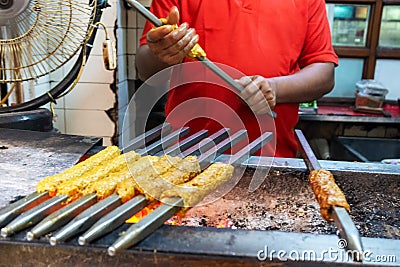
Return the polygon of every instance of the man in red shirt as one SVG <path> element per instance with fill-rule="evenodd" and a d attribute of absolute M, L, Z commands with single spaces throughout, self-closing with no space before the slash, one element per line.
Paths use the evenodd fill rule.
<path fill-rule="evenodd" d="M 326 17 L 325 2 L 321 0 L 283 0 L 279 1 L 257 0 L 153 0 L 151 10 L 157 17 L 166 17 L 170 25 L 179 24 L 176 29 L 168 25 L 156 28 L 147 22 L 144 29 L 136 59 L 139 78 L 145 80 L 161 70 L 189 60 L 185 57 L 195 44 L 199 43 L 211 61 L 228 65 L 238 71 L 226 71 L 245 88 L 239 96 L 247 102 L 241 101 L 232 91 L 217 85 L 206 85 L 201 83 L 181 84 L 169 92 L 166 107 L 167 119 L 189 125 L 193 131 L 200 129 L 208 129 L 212 132 L 222 127 L 227 127 L 232 116 L 223 116 L 224 110 L 231 110 L 236 114 L 249 132 L 250 141 L 266 130 L 270 130 L 272 124 L 275 128 L 276 148 L 274 155 L 269 150 L 261 151 L 261 155 L 283 157 L 295 157 L 297 150 L 293 129 L 298 121 L 298 103 L 311 101 L 321 97 L 332 89 L 334 84 L 334 69 L 338 59 L 332 47 L 329 25 Z M 199 117 L 189 121 L 188 108 L 179 110 L 183 103 L 190 103 L 189 107 L 204 110 Z M 214 99 L 224 107 L 212 102 L 201 106 L 191 99 Z M 271 123 L 267 113 L 271 107 L 277 114 L 277 118 Z M 175 71 L 175 78 L 179 79 L 184 72 Z"/>

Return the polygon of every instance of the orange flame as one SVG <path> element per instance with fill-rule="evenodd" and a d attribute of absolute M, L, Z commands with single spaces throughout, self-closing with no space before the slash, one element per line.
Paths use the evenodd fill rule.
<path fill-rule="evenodd" d="M 148 206 L 144 208 L 138 212 L 130 218 L 124 222 L 128 223 L 136 223 L 149 214 L 153 211 L 159 206 L 162 204 L 159 202 L 155 202 L 153 203 L 152 203 Z"/>

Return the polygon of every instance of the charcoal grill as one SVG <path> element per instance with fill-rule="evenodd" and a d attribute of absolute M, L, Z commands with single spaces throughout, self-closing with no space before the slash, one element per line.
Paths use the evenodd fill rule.
<path fill-rule="evenodd" d="M 106 250 L 132 225 L 122 224 L 105 235 L 84 246 L 78 244 L 78 235 L 54 246 L 49 245 L 49 240 L 58 229 L 46 235 L 28 242 L 25 236 L 34 226 L 18 232 L 10 237 L 0 239 L 0 249 L 6 257 L 0 257 L 0 265 L 23 265 L 27 262 L 34 266 L 48 265 L 65 266 L 101 266 L 130 265 L 134 264 L 147 266 L 166 265 L 215 266 L 219 265 L 246 266 L 263 265 L 276 266 L 312 266 L 327 265 L 331 266 L 386 265 L 400 265 L 400 179 L 397 168 L 385 168 L 385 172 L 379 172 L 379 167 L 374 164 L 362 165 L 358 170 L 340 169 L 333 162 L 321 161 L 322 166 L 333 171 L 337 182 L 346 195 L 351 206 L 351 215 L 361 235 L 361 239 L 365 250 L 371 251 L 373 256 L 385 256 L 386 262 L 372 262 L 372 258 L 362 263 L 355 263 L 347 255 L 345 250 L 338 247 L 339 238 L 336 233 L 336 228 L 321 219 L 316 201 L 310 188 L 304 163 L 299 159 L 271 159 L 254 156 L 238 165 L 236 169 L 247 168 L 245 174 L 233 190 L 217 201 L 207 205 L 192 208 L 179 225 L 163 225 L 136 244 L 110 257 Z M 193 153 L 197 150 L 192 148 L 200 142 L 210 150 L 213 142 L 220 143 L 228 134 L 225 130 L 217 139 L 207 141 L 203 132 L 185 138 L 181 143 Z M 272 169 L 259 189 L 251 193 L 247 192 L 255 167 L 267 169 L 272 161 Z M 180 153 L 179 146 L 173 144 L 175 139 L 163 139 L 146 146 L 147 150 L 158 154 L 160 149 L 176 154 Z M 157 131 L 150 131 L 132 142 L 130 149 L 136 149 L 157 136 Z M 318 258 L 329 250 L 334 251 L 337 258 Z M 314 252 L 316 257 L 296 258 L 310 251 Z M 230 155 L 221 155 L 216 159 L 223 162 L 229 159 Z M 215 228 L 226 221 L 229 228 Z M 279 251 L 287 252 L 283 256 Z"/>

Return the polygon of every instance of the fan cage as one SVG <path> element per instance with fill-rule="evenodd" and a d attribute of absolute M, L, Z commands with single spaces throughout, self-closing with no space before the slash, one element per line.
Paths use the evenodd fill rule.
<path fill-rule="evenodd" d="M 0 20 L 0 64 L 0 83 L 22 82 L 38 78 L 48 74 L 58 69 L 71 59 L 82 47 L 87 41 L 90 36 L 94 18 L 96 13 L 97 1 L 84 2 L 81 0 L 76 1 L 40 0 L 31 0 L 24 11 L 11 18 Z"/>

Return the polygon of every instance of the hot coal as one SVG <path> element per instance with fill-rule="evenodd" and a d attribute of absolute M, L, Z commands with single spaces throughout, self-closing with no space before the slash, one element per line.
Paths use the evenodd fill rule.
<path fill-rule="evenodd" d="M 245 174 L 236 187 L 220 199 L 210 204 L 193 208 L 187 212 L 185 217 L 180 221 L 183 225 L 194 226 L 225 227 L 256 230 L 275 230 L 291 232 L 300 232 L 320 234 L 334 234 L 338 231 L 335 226 L 327 222 L 321 217 L 318 204 L 308 181 L 308 173 L 288 171 L 271 171 L 259 189 L 252 193 L 248 192 L 248 186 L 253 170 L 246 170 Z M 341 172 L 342 173 L 334 173 L 336 181 L 345 194 L 351 209 L 350 214 L 360 232 L 361 236 L 367 237 L 400 239 L 400 177 L 395 175 L 382 177 L 374 174 Z"/>

